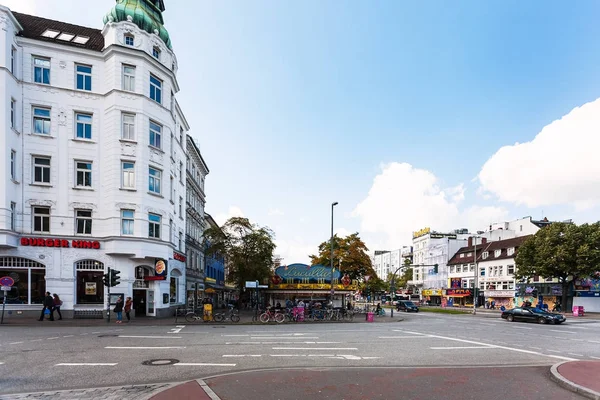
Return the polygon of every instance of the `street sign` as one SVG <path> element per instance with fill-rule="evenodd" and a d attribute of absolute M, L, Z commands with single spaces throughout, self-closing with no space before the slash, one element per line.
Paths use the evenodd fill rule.
<path fill-rule="evenodd" d="M 11 286 L 1 286 L 0 289 L 2 291 L 11 291 L 12 287 L 11 289 Z"/>
<path fill-rule="evenodd" d="M 3 286 L 13 286 L 14 284 L 14 279 L 8 276 L 5 276 L 0 278 L 0 285 Z"/>
<path fill-rule="evenodd" d="M 258 282 L 256 281 L 246 281 L 245 283 L 245 287 L 248 288 L 257 288 L 258 284 Z"/>
<path fill-rule="evenodd" d="M 268 285 L 259 285 L 256 287 L 263 289 L 268 288 Z"/>

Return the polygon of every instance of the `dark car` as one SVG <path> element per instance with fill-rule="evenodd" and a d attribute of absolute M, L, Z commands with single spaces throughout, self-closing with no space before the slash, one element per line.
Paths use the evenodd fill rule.
<path fill-rule="evenodd" d="M 538 308 L 519 307 L 503 311 L 500 317 L 510 322 L 514 321 L 531 322 L 536 322 L 542 324 L 550 323 L 553 324 L 560 324 L 566 321 L 566 319 L 562 314 L 552 313 Z"/>
<path fill-rule="evenodd" d="M 419 311 L 418 307 L 413 303 L 411 301 L 401 300 L 396 304 L 397 311 L 401 311 L 410 312 L 412 311 L 417 312 Z"/>

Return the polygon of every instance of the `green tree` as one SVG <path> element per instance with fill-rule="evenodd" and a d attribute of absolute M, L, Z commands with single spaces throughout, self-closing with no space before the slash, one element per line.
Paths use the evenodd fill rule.
<path fill-rule="evenodd" d="M 340 269 L 343 274 L 347 274 L 352 279 L 360 280 L 366 276 L 377 277 L 372 265 L 371 259 L 367 253 L 368 249 L 357 233 L 354 233 L 344 238 L 334 235 L 333 245 L 334 251 L 333 261 L 334 268 Z M 330 241 L 328 240 L 320 244 L 318 248 L 318 255 L 310 255 L 312 265 L 322 264 L 320 265 L 330 266 L 331 252 Z"/>
<path fill-rule="evenodd" d="M 413 279 L 413 268 L 411 267 L 407 267 L 404 272 L 399 278 L 397 276 L 395 283 L 395 287 L 398 288 L 407 288 L 408 282 L 408 281 Z"/>
<path fill-rule="evenodd" d="M 242 294 L 245 281 L 266 281 L 270 277 L 273 258 L 273 252 L 275 248 L 273 232 L 267 227 L 261 227 L 252 223 L 246 218 L 232 217 L 221 227 L 212 227 L 204 230 L 205 253 L 209 256 L 221 255 L 225 257 L 229 270 L 228 279 L 236 284 Z"/>
<path fill-rule="evenodd" d="M 546 278 L 557 278 L 562 286 L 562 305 L 566 307 L 567 293 L 572 280 L 582 277 L 589 277 L 597 271 L 600 260 L 600 222 L 592 224 L 584 224 L 580 226 L 568 223 L 554 223 L 541 229 L 534 235 L 530 237 L 520 246 L 515 260 L 517 268 L 515 276 L 519 280 L 529 280 L 535 276 L 540 276 Z"/>

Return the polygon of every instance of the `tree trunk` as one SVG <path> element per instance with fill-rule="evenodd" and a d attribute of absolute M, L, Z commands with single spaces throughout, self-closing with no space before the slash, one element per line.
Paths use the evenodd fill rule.
<path fill-rule="evenodd" d="M 567 312 L 567 300 L 568 290 L 570 282 L 565 279 L 562 283 L 562 295 L 561 308 L 563 312 Z"/>

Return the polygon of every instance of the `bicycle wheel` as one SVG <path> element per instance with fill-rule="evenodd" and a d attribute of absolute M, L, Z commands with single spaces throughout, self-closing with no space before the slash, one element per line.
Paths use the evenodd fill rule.
<path fill-rule="evenodd" d="M 266 323 L 269 322 L 270 318 L 269 314 L 268 313 L 264 313 L 260 315 L 259 319 L 262 323 Z"/>
<path fill-rule="evenodd" d="M 277 323 L 281 323 L 284 322 L 285 318 L 284 314 L 278 313 L 276 313 L 274 317 L 274 318 Z"/>
<path fill-rule="evenodd" d="M 236 323 L 240 321 L 240 316 L 237 314 L 232 314 L 231 317 L 230 316 L 232 322 Z"/>
<path fill-rule="evenodd" d="M 194 322 L 198 320 L 198 319 L 197 315 L 193 312 L 190 312 L 185 315 L 185 320 L 188 322 Z"/>
<path fill-rule="evenodd" d="M 213 314 L 213 320 L 216 322 L 223 322 L 225 318 L 223 314 L 221 313 L 217 313 Z"/>

